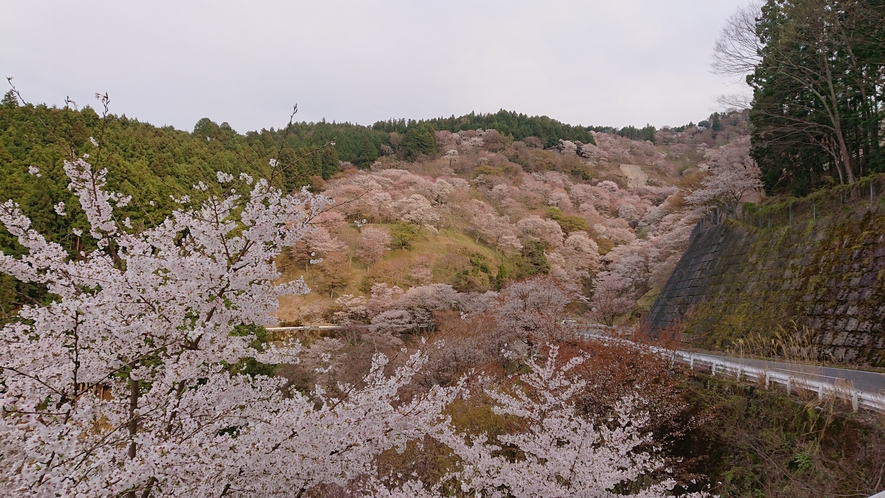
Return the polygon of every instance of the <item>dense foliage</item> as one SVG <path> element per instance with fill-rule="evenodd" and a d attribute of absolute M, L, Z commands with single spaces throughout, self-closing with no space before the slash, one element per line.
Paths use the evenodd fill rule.
<path fill-rule="evenodd" d="M 270 148 L 278 147 L 283 140 L 290 150 L 295 151 L 295 157 L 303 157 L 312 150 L 322 147 L 326 163 L 334 160 L 336 169 L 338 161 L 345 161 L 363 167 L 369 167 L 381 154 L 382 145 L 390 145 L 389 133 L 350 123 L 330 123 L 323 120 L 318 122 L 294 122 L 280 129 L 262 130 L 258 132 L 250 131 L 245 134 L 248 143 L 260 142 Z M 316 175 L 316 169 L 307 172 L 307 176 Z M 328 178 L 328 174 L 322 174 L 323 178 Z"/>
<path fill-rule="evenodd" d="M 415 121 L 411 120 L 392 120 L 374 123 L 373 129 L 406 134 L 411 127 L 429 127 L 438 131 L 447 131 L 454 132 L 481 129 L 491 129 L 496 130 L 503 135 L 511 136 L 513 140 L 520 140 L 530 137 L 537 137 L 545 147 L 556 147 L 560 140 L 577 141 L 583 143 L 595 144 L 590 127 L 568 125 L 546 116 L 531 116 L 502 109 L 493 114 L 477 114 L 472 112 L 464 116 Z"/>
<path fill-rule="evenodd" d="M 88 106 L 81 110 L 19 104 L 13 92 L 9 92 L 0 106 L 0 178 L 0 199 L 18 199 L 23 214 L 29 217 L 33 227 L 72 254 L 95 247 L 77 198 L 67 187 L 69 181 L 63 167 L 63 162 L 85 154 L 111 168 L 107 180 L 109 188 L 133 199 L 127 206 L 119 208 L 120 216 L 127 218 L 134 227 L 153 227 L 176 206 L 171 197 L 190 193 L 192 185 L 214 178 L 216 171 L 248 173 L 264 177 L 273 176 L 267 161 L 279 147 L 265 147 L 256 141 L 239 136 L 225 124 L 217 127 L 206 119 L 198 123 L 199 135 L 151 125 L 125 116 L 101 115 Z M 0 295 L 4 314 L 24 302 L 42 296 L 38 286 L 13 281 L 4 276 L 0 282 Z M 5 229 L 0 229 L 0 248 L 7 253 L 20 254 L 23 249 Z M 86 234 L 76 236 L 71 230 Z M 105 145 L 99 148 L 98 139 Z"/>
<path fill-rule="evenodd" d="M 758 61 L 747 81 L 755 91 L 750 115 L 753 126 L 753 157 L 758 161 L 766 189 L 770 192 L 791 191 L 800 195 L 827 182 L 851 183 L 864 175 L 885 170 L 885 151 L 882 146 L 882 128 L 885 108 L 885 2 L 853 0 L 768 0 L 763 6 L 754 26 Z"/>
<path fill-rule="evenodd" d="M 717 480 L 716 492 L 722 497 L 766 496 L 871 496 L 882 490 L 882 464 L 885 460 L 885 430 L 880 417 L 851 411 L 851 407 L 831 398 L 819 399 L 813 394 L 802 395 L 799 399 L 755 386 L 741 385 L 719 375 L 696 374 L 687 385 L 692 405 L 709 413 L 703 424 L 691 431 L 679 446 L 689 465 Z"/>
<path fill-rule="evenodd" d="M 633 140 L 647 140 L 655 144 L 655 137 L 657 130 L 654 126 L 648 124 L 644 127 L 640 128 L 631 125 L 620 128 L 605 126 L 599 126 L 591 127 L 591 131 L 613 134 Z M 694 124 L 690 124 L 683 127 L 676 128 L 677 131 L 682 131 Z"/>

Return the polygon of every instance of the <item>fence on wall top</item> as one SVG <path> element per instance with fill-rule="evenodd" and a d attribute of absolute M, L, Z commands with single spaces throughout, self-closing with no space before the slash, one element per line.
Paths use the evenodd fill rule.
<path fill-rule="evenodd" d="M 740 204 L 730 203 L 712 208 L 697 223 L 690 237 L 703 232 L 730 219 L 758 229 L 767 229 L 793 225 L 844 212 L 859 207 L 871 208 L 885 204 L 885 174 L 867 176 L 850 185 L 843 185 L 816 192 L 804 198 L 793 198 L 781 203 L 767 206 L 757 206 L 751 203 Z"/>

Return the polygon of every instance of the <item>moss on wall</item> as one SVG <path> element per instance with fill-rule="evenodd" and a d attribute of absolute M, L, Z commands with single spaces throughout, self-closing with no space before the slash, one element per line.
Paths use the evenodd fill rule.
<path fill-rule="evenodd" d="M 841 209 L 826 217 L 806 220 L 787 226 L 761 229 L 732 220 L 697 234 L 647 316 L 647 322 L 653 330 L 683 326 L 688 338 L 707 348 L 726 349 L 750 337 L 766 337 L 785 332 L 804 337 L 817 346 L 816 353 L 824 359 L 885 367 L 885 212 L 879 203 L 866 203 L 853 210 Z"/>

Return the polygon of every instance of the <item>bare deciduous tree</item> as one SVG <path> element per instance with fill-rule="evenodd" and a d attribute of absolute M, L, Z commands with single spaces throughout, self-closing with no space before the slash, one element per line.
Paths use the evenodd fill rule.
<path fill-rule="evenodd" d="M 761 60 L 761 45 L 756 32 L 756 20 L 760 13 L 761 1 L 754 0 L 746 5 L 739 7 L 727 20 L 714 46 L 713 59 L 711 65 L 714 73 L 744 78 L 753 72 Z"/>

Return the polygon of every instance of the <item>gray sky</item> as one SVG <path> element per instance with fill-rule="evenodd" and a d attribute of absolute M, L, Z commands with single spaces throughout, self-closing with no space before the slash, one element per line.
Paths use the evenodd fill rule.
<path fill-rule="evenodd" d="M 336 120 L 367 124 L 390 118 L 427 118 L 506 109 L 582 125 L 678 125 L 703 119 L 718 108 L 714 96 L 742 90 L 736 79 L 711 75 L 709 65 L 713 45 L 727 17 L 747 0 L 507 0 L 442 1 L 375 0 L 253 1 L 153 0 L 147 2 L 14 0 L 4 3 L 0 23 L 0 76 L 10 76 L 27 101 L 62 106 L 67 95 L 81 106 L 96 105 L 94 92 L 107 92 L 111 99 L 111 112 L 189 131 L 201 117 L 227 122 L 239 132 L 286 124 L 292 104 L 299 103 L 298 121 Z"/>

